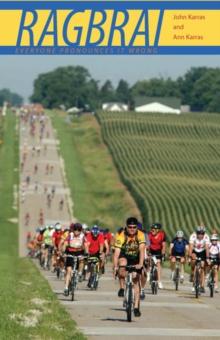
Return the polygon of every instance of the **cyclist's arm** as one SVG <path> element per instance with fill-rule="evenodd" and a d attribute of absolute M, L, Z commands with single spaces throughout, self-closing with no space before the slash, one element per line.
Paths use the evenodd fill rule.
<path fill-rule="evenodd" d="M 189 252 L 188 253 L 189 257 L 192 257 L 193 245 L 194 244 L 190 242 L 189 245 Z"/>
<path fill-rule="evenodd" d="M 145 257 L 145 243 L 141 243 L 139 246 L 139 264 L 142 268 L 143 266 L 143 265 Z"/>
<path fill-rule="evenodd" d="M 175 245 L 172 243 L 171 242 L 169 252 L 169 256 L 171 256 L 173 247 Z"/>
<path fill-rule="evenodd" d="M 206 258 L 209 259 L 209 248 L 208 241 L 205 246 L 206 254 Z"/>
<path fill-rule="evenodd" d="M 106 255 L 108 255 L 110 250 L 109 244 L 107 240 L 105 240 L 104 243 L 106 250 Z"/>
<path fill-rule="evenodd" d="M 162 255 L 165 255 L 166 249 L 166 243 L 164 240 L 162 243 L 162 247 L 161 251 Z"/>
<path fill-rule="evenodd" d="M 113 260 L 113 269 L 116 269 L 118 267 L 118 263 L 119 257 L 121 250 L 120 248 L 115 248 L 115 250 Z"/>

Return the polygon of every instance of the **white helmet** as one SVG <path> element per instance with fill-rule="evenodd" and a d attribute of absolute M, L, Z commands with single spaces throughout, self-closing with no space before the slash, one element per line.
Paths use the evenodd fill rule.
<path fill-rule="evenodd" d="M 178 230 L 176 234 L 176 237 L 179 238 L 183 238 L 184 236 L 184 235 L 183 231 L 179 230 Z"/>
<path fill-rule="evenodd" d="M 213 236 L 212 234 L 210 240 L 213 241 L 218 241 L 219 239 L 218 235 L 217 234 L 213 234 Z"/>
<path fill-rule="evenodd" d="M 60 222 L 56 223 L 55 228 L 57 230 L 61 230 L 62 227 L 60 223 L 58 223 Z"/>
<path fill-rule="evenodd" d="M 83 230 L 87 230 L 88 229 L 88 225 L 84 223 L 83 225 L 82 223 L 82 228 Z"/>

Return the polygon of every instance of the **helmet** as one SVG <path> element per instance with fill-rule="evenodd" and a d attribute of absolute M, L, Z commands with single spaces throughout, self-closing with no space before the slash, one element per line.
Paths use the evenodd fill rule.
<path fill-rule="evenodd" d="M 151 225 L 151 229 L 157 229 L 158 230 L 162 228 L 162 225 L 159 223 L 154 223 Z"/>
<path fill-rule="evenodd" d="M 205 234 L 205 227 L 201 226 L 197 226 L 196 229 L 196 233 L 199 234 Z"/>
<path fill-rule="evenodd" d="M 97 225 L 94 225 L 91 230 L 92 235 L 96 237 L 97 237 L 100 232 L 100 231 Z"/>
<path fill-rule="evenodd" d="M 75 230 L 74 229 L 74 223 L 71 223 L 69 229 L 71 231 Z"/>
<path fill-rule="evenodd" d="M 137 227 L 138 223 L 138 220 L 134 217 L 129 217 L 126 222 L 126 224 L 127 226 L 132 225 L 136 225 Z"/>
<path fill-rule="evenodd" d="M 138 229 L 142 231 L 143 230 L 143 226 L 141 222 L 138 222 L 137 227 Z"/>
<path fill-rule="evenodd" d="M 83 225 L 82 223 L 82 228 L 83 230 L 87 230 L 88 229 L 88 225 L 84 223 Z"/>
<path fill-rule="evenodd" d="M 183 238 L 184 236 L 184 235 L 183 231 L 179 230 L 178 230 L 176 234 L 176 237 L 179 238 Z"/>
<path fill-rule="evenodd" d="M 73 230 L 76 231 L 82 231 L 82 224 L 77 222 L 77 223 L 74 224 L 74 226 Z"/>
<path fill-rule="evenodd" d="M 56 223 L 55 228 L 57 231 L 61 230 L 61 224 L 60 223 Z"/>
<path fill-rule="evenodd" d="M 54 225 L 53 224 L 49 224 L 48 228 L 51 229 L 55 228 L 54 227 Z"/>
<path fill-rule="evenodd" d="M 217 234 L 213 234 L 213 236 L 212 234 L 210 240 L 213 241 L 218 241 L 219 239 L 218 235 Z"/>

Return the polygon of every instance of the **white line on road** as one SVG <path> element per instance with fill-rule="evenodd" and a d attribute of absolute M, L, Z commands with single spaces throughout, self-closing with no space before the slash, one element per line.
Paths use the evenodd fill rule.
<path fill-rule="evenodd" d="M 119 328 L 111 327 L 80 327 L 80 330 L 86 335 L 91 335 L 89 336 L 96 335 L 103 335 L 107 336 L 108 335 L 112 336 L 113 335 L 136 336 L 176 336 L 179 338 L 180 336 L 199 337 L 220 337 L 220 329 L 189 329 L 167 328 L 131 328 L 129 327 L 125 328 L 117 327 Z"/>

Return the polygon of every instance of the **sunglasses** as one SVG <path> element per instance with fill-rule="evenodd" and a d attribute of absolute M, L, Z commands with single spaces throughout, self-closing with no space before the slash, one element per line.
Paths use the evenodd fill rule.
<path fill-rule="evenodd" d="M 137 229 L 137 226 L 128 226 L 128 229 Z"/>

